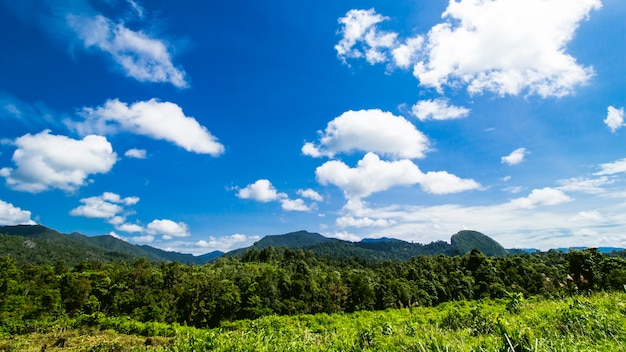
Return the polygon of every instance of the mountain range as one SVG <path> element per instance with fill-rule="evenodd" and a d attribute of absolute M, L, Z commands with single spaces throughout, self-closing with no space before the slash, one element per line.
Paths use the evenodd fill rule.
<path fill-rule="evenodd" d="M 110 235 L 94 236 L 88 236 L 78 233 L 64 234 L 41 225 L 19 225 L 15 226 L 0 226 L 0 257 L 7 256 L 14 257 L 19 263 L 42 264 L 53 264 L 61 260 L 65 261 L 67 265 L 74 265 L 82 261 L 92 261 L 109 262 L 117 260 L 134 260 L 144 257 L 153 262 L 174 261 L 189 264 L 203 264 L 223 255 L 223 252 L 217 251 L 198 256 L 174 252 L 166 251 L 146 245 L 134 245 Z"/>
<path fill-rule="evenodd" d="M 406 260 L 419 255 L 462 255 L 476 248 L 488 256 L 500 256 L 537 251 L 533 249 L 521 249 L 507 250 L 491 238 L 477 231 L 463 230 L 452 236 L 450 242 L 436 241 L 428 244 L 414 243 L 387 237 L 362 239 L 359 243 L 324 237 L 317 233 L 312 233 L 304 230 L 280 235 L 267 235 L 251 246 L 234 250 L 227 253 L 215 251 L 198 256 L 176 252 L 166 251 L 147 245 L 135 245 L 110 235 L 88 236 L 78 233 L 63 234 L 57 231 L 41 225 L 18 225 L 16 226 L 0 226 L 0 257 L 9 256 L 14 257 L 19 263 L 42 264 L 53 264 L 63 259 L 67 265 L 74 265 L 84 261 L 112 262 L 118 260 L 132 261 L 144 257 L 153 262 L 163 262 L 176 261 L 187 264 L 204 264 L 222 256 L 233 257 L 242 256 L 249 251 L 260 251 L 269 247 L 283 247 L 308 251 L 320 256 L 335 259 L 356 258 L 371 262 L 389 260 Z"/>

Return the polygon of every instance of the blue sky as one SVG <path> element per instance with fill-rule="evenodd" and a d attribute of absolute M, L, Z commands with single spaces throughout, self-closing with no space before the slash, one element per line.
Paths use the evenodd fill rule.
<path fill-rule="evenodd" d="M 227 2 L 102 0 L 61 2 L 0 0 L 0 224 L 39 223 L 67 233 L 76 231 L 89 235 L 112 234 L 133 243 L 197 254 L 248 246 L 264 236 L 303 229 L 346 240 L 386 236 L 422 243 L 446 239 L 463 228 L 481 231 L 508 247 L 626 246 L 626 156 L 624 112 L 626 97 L 626 7 L 621 0 L 594 0 L 320 1 L 231 1 Z"/>

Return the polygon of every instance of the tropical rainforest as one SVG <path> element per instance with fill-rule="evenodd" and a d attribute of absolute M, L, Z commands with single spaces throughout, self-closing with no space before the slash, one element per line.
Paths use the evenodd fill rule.
<path fill-rule="evenodd" d="M 183 264 L 176 261 L 152 261 L 146 258 L 131 260 L 122 257 L 112 261 L 85 261 L 69 266 L 63 259 L 50 264 L 19 263 L 14 257 L 6 255 L 0 258 L 0 337 L 11 337 L 51 330 L 61 322 L 76 327 L 112 324 L 120 327 L 119 319 L 137 324 L 159 324 L 161 331 L 179 331 L 174 327 L 186 327 L 190 329 L 220 329 L 236 329 L 256 323 L 242 323 L 277 317 L 331 316 L 369 312 L 423 309 L 473 301 L 477 308 L 486 302 L 501 302 L 506 312 L 515 312 L 524 307 L 522 303 L 528 299 L 548 301 L 589 297 L 599 293 L 618 294 L 626 289 L 626 260 L 619 256 L 603 254 L 596 249 L 524 253 L 504 256 L 487 256 L 476 248 L 462 255 L 419 255 L 407 260 L 380 260 L 370 261 L 355 257 L 338 258 L 323 256 L 301 249 L 268 246 L 260 249 L 254 247 L 236 256 L 224 256 L 204 265 Z M 436 325 L 497 331 L 507 329 L 487 310 L 458 310 L 439 320 Z M 625 324 L 623 319 L 610 327 L 615 333 L 608 338 L 626 344 Z M 597 303 L 587 303 L 576 300 L 567 303 L 581 314 Z M 362 336 L 350 345 L 358 350 L 364 350 L 363 342 L 374 338 L 378 332 L 372 331 L 369 336 Z M 140 330 L 145 335 L 160 335 L 152 329 Z M 622 318 L 626 310 L 621 302 Z M 481 327 L 474 324 L 490 325 Z"/>

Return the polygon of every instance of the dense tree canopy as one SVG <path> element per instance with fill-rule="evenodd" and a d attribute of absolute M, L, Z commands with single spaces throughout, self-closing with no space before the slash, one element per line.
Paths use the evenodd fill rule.
<path fill-rule="evenodd" d="M 488 257 L 476 249 L 463 256 L 417 256 L 408 261 L 391 261 L 370 263 L 354 259 L 334 260 L 319 257 L 299 249 L 269 247 L 249 251 L 239 258 L 222 258 L 211 264 L 197 266 L 173 262 L 154 264 L 144 258 L 133 262 L 119 261 L 114 263 L 84 262 L 69 268 L 62 260 L 53 265 L 20 265 L 11 257 L 0 258 L 0 322 L 100 313 L 112 316 L 128 316 L 138 320 L 186 324 L 201 327 L 219 325 L 221 321 L 252 318 L 273 314 L 328 313 L 433 305 L 454 300 L 507 297 L 512 294 L 552 296 L 591 291 L 621 289 L 626 282 L 626 260 L 601 254 L 596 249 L 565 253 L 556 251 L 499 257 Z"/>

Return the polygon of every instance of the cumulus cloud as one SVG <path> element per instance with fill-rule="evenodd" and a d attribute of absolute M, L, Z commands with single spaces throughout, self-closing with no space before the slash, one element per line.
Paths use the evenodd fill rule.
<path fill-rule="evenodd" d="M 614 134 L 618 129 L 625 126 L 624 121 L 624 108 L 616 108 L 610 105 L 607 110 L 607 116 L 604 122 L 609 128 Z"/>
<path fill-rule="evenodd" d="M 289 199 L 285 199 L 281 200 L 281 208 L 287 211 L 309 211 L 311 210 L 311 206 L 306 205 L 302 199 L 299 198 L 294 200 Z"/>
<path fill-rule="evenodd" d="M 588 17 L 591 11 L 601 8 L 600 0 L 582 0 L 574 2 L 567 0 L 546 1 L 542 0 L 517 1 L 511 0 L 481 1 L 477 0 L 451 0 L 442 15 L 443 22 L 433 26 L 426 35 L 413 37 L 404 41 L 400 40 L 397 33 L 384 31 L 379 28 L 380 23 L 388 19 L 372 10 L 351 10 L 340 20 L 342 38 L 335 47 L 340 58 L 344 61 L 348 58 L 365 58 L 369 63 L 393 62 L 400 67 L 413 66 L 413 73 L 422 86 L 435 88 L 442 93 L 443 86 L 466 86 L 470 93 L 492 92 L 501 95 L 517 95 L 524 91 L 544 97 L 568 95 L 578 86 L 586 83 L 593 74 L 593 69 L 579 65 L 574 57 L 566 53 L 566 49 L 580 23 Z M 368 40 L 368 36 L 376 38 L 390 38 L 387 40 Z"/>
<path fill-rule="evenodd" d="M 22 210 L 21 208 L 17 207 L 10 203 L 0 200 L 0 225 L 12 225 L 27 224 L 32 225 L 36 223 L 31 219 L 31 212 L 27 210 Z"/>
<path fill-rule="evenodd" d="M 537 248 L 545 250 L 563 246 L 563 236 L 567 236 L 570 245 L 609 246 L 626 243 L 623 224 L 626 219 L 623 206 L 618 208 L 612 203 L 607 204 L 604 198 L 586 198 L 585 201 L 571 202 L 541 206 L 537 203 L 537 196 L 532 196 L 535 200 L 535 207 L 532 211 L 532 218 L 529 218 L 529 208 L 514 207 L 509 202 L 485 206 L 463 206 L 455 204 L 446 204 L 430 206 L 399 204 L 376 207 L 363 202 L 353 202 L 342 209 L 344 217 L 383 219 L 395 222 L 385 227 L 385 234 L 392 234 L 396 238 L 414 242 L 427 243 L 432 241 L 446 239 L 461 229 L 474 229 L 490 236 L 507 248 Z M 380 237 L 380 228 L 372 227 L 352 228 L 350 235 L 355 237 L 364 238 Z M 601 233 L 603 236 L 581 238 L 578 233 L 588 233 L 588 229 Z M 608 228 L 605 224 L 618 224 Z"/>
<path fill-rule="evenodd" d="M 611 163 L 608 163 L 600 164 L 601 171 L 594 173 L 594 175 L 610 175 L 619 173 L 626 172 L 626 158 L 624 158 Z"/>
<path fill-rule="evenodd" d="M 286 198 L 288 196 L 284 193 L 278 193 L 276 189 L 269 180 L 265 179 L 260 179 L 251 184 L 250 184 L 243 188 L 238 191 L 237 196 L 242 199 L 248 199 L 255 200 L 261 202 L 268 202 Z"/>
<path fill-rule="evenodd" d="M 501 157 L 501 162 L 508 165 L 515 165 L 519 164 L 524 161 L 524 160 L 526 153 L 526 149 L 524 148 L 519 148 L 515 150 L 510 154 L 506 156 Z"/>
<path fill-rule="evenodd" d="M 200 240 L 194 243 L 194 246 L 200 248 L 204 253 L 208 250 L 219 250 L 225 252 L 241 246 L 246 244 L 250 244 L 260 239 L 260 236 L 248 236 L 244 234 L 235 234 L 227 236 L 210 236 L 208 240 Z"/>
<path fill-rule="evenodd" d="M 147 151 L 144 149 L 139 149 L 134 148 L 127 150 L 124 154 L 125 156 L 129 158 L 144 159 L 146 158 Z"/>
<path fill-rule="evenodd" d="M 104 200 L 116 203 L 121 203 L 125 205 L 133 205 L 139 202 L 140 198 L 132 196 L 123 198 L 117 194 L 112 192 L 104 192 L 102 196 L 101 196 Z"/>
<path fill-rule="evenodd" d="M 138 224 L 127 223 L 123 223 L 118 225 L 117 224 L 116 229 L 117 229 L 124 232 L 131 233 L 141 233 L 145 231 L 144 227 Z"/>
<path fill-rule="evenodd" d="M 394 61 L 397 66 L 405 69 L 410 67 L 410 65 L 418 59 L 420 50 L 423 46 L 424 40 L 424 36 L 419 36 L 407 39 L 405 43 L 399 45 L 392 49 L 391 53 Z"/>
<path fill-rule="evenodd" d="M 312 189 L 310 189 L 302 190 L 302 189 L 297 191 L 297 194 L 305 198 L 307 198 L 316 201 L 323 201 L 323 198 L 319 193 Z"/>
<path fill-rule="evenodd" d="M 472 179 L 463 179 L 457 176 L 444 171 L 432 172 L 430 171 L 423 175 L 420 181 L 421 188 L 427 193 L 436 194 L 445 194 L 456 193 L 480 188 L 480 184 Z"/>
<path fill-rule="evenodd" d="M 395 46 L 396 33 L 384 32 L 377 29 L 374 25 L 388 19 L 389 18 L 375 13 L 374 9 L 368 10 L 349 10 L 346 15 L 337 21 L 343 26 L 340 31 L 342 38 L 335 47 L 339 58 L 346 62 L 345 58 L 359 58 L 363 57 L 372 64 L 385 61 L 384 50 Z"/>
<path fill-rule="evenodd" d="M 343 162 L 335 160 L 329 161 L 320 166 L 316 170 L 316 179 L 323 185 L 332 184 L 342 189 L 346 197 L 350 199 L 366 197 L 374 193 L 382 191 L 398 186 L 409 186 L 419 183 L 425 192 L 437 194 L 454 193 L 479 188 L 479 184 L 472 180 L 467 180 L 459 178 L 446 172 L 429 172 L 425 174 L 410 160 L 406 159 L 394 161 L 383 161 L 375 153 L 367 153 L 358 163 L 356 168 L 351 168 Z"/>
<path fill-rule="evenodd" d="M 384 155 L 407 158 L 419 158 L 423 157 L 428 148 L 428 138 L 411 123 L 402 117 L 376 109 L 371 110 L 348 111 L 328 123 L 325 131 L 319 132 L 320 136 L 318 145 L 308 142 L 302 147 L 303 154 L 315 157 L 325 156 L 331 157 L 339 153 L 348 153 L 356 151 L 373 152 Z"/>
<path fill-rule="evenodd" d="M 186 88 L 188 84 L 185 78 L 185 71 L 173 64 L 171 50 L 167 42 L 161 39 L 155 38 L 149 34 L 142 31 L 131 30 L 122 22 L 115 22 L 101 15 L 72 14 L 66 16 L 68 26 L 84 44 L 85 48 L 95 48 L 104 53 L 108 54 L 119 66 L 127 76 L 142 82 L 158 82 L 169 83 L 179 88 Z"/>
<path fill-rule="evenodd" d="M 336 225 L 341 228 L 350 227 L 354 227 L 358 228 L 365 227 L 385 227 L 391 225 L 396 221 L 385 219 L 375 219 L 368 217 L 357 218 L 350 216 L 343 216 L 336 219 Z"/>
<path fill-rule="evenodd" d="M 169 141 L 181 147 L 190 152 L 218 156 L 224 152 L 224 147 L 204 126 L 200 125 L 196 119 L 192 117 L 185 116 L 181 107 L 174 103 L 168 102 L 162 102 L 156 99 L 136 102 L 130 105 L 115 99 L 106 101 L 104 105 L 96 108 L 85 107 L 79 113 L 85 121 L 66 121 L 67 125 L 82 135 L 91 133 L 110 134 L 120 131 L 126 131 L 156 139 Z"/>
<path fill-rule="evenodd" d="M 74 216 L 81 216 L 91 218 L 101 218 L 105 219 L 112 218 L 123 211 L 123 207 L 121 205 L 112 203 L 105 200 L 100 196 L 85 198 L 79 200 L 84 204 L 78 207 L 71 210 L 70 214 Z"/>
<path fill-rule="evenodd" d="M 164 239 L 168 240 L 177 237 L 184 237 L 191 236 L 187 225 L 183 222 L 175 222 L 171 220 L 167 219 L 159 219 L 151 221 L 146 227 L 146 232 L 150 235 L 162 235 Z"/>
<path fill-rule="evenodd" d="M 127 214 L 133 213 L 125 208 L 135 204 L 141 200 L 137 197 L 124 197 L 112 192 L 104 192 L 103 195 L 84 198 L 79 201 L 84 204 L 69 211 L 71 216 L 81 216 L 89 218 L 97 218 L 104 219 L 109 223 L 115 226 L 117 230 L 130 233 L 135 232 L 141 232 L 144 230 L 142 226 L 135 224 L 131 224 L 125 223 Z"/>
<path fill-rule="evenodd" d="M 340 232 L 328 233 L 324 234 L 326 237 L 339 239 L 341 240 L 353 242 L 357 242 L 361 241 L 362 237 L 359 236 L 345 231 L 338 231 Z"/>
<path fill-rule="evenodd" d="M 383 161 L 375 153 L 367 153 L 358 163 L 356 168 L 351 168 L 343 162 L 335 160 L 329 161 L 318 167 L 315 172 L 318 182 L 323 185 L 332 184 L 342 189 L 347 198 L 359 198 L 368 196 L 373 193 L 386 190 L 394 186 L 411 185 L 418 183 L 423 174 L 414 163 L 407 159 L 395 161 Z"/>
<path fill-rule="evenodd" d="M 288 211 L 310 211 L 315 207 L 315 203 L 308 205 L 301 199 L 290 199 L 286 193 L 278 192 L 268 179 L 260 179 L 251 184 L 250 184 L 238 191 L 237 197 L 241 199 L 249 199 L 265 203 L 273 201 L 277 201 L 281 203 L 282 209 Z M 309 197 L 322 197 L 313 190 L 301 190 L 297 193 L 301 193 Z"/>
<path fill-rule="evenodd" d="M 15 190 L 37 193 L 55 188 L 70 192 L 74 191 L 85 184 L 89 175 L 109 172 L 117 160 L 117 156 L 112 147 L 105 137 L 94 135 L 87 135 L 81 140 L 76 140 L 65 136 L 51 135 L 49 130 L 45 130 L 35 135 L 27 134 L 17 139 L 14 143 L 17 148 L 14 153 L 12 159 L 17 168 L 0 168 L 0 176 L 5 177 L 8 186 Z"/>
<path fill-rule="evenodd" d="M 526 197 L 517 198 L 509 202 L 508 205 L 514 208 L 523 209 L 532 209 L 538 206 L 545 206 L 556 205 L 570 201 L 573 199 L 562 191 L 554 188 L 546 187 L 545 188 L 532 190 L 530 194 Z"/>
<path fill-rule="evenodd" d="M 470 109 L 449 105 L 448 99 L 438 98 L 440 99 L 428 100 L 422 100 L 412 106 L 412 112 L 419 120 L 424 121 L 429 119 L 436 120 L 447 120 L 467 117 L 470 113 Z"/>

